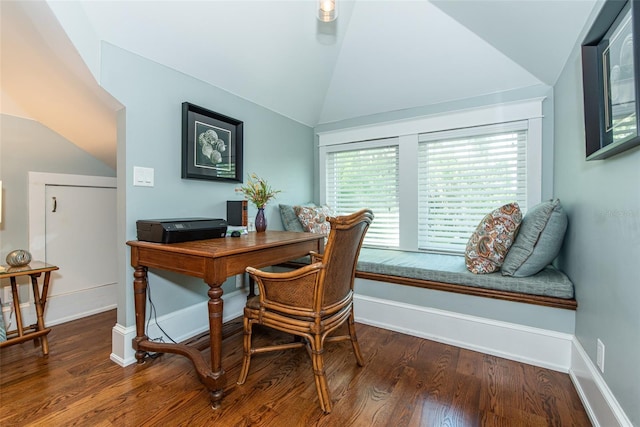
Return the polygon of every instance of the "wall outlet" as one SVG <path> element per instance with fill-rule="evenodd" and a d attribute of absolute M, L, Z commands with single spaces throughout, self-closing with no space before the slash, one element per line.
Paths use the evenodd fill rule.
<path fill-rule="evenodd" d="M 601 340 L 597 338 L 597 357 L 596 362 L 598 367 L 602 373 L 604 373 L 605 353 L 605 347 Z"/>
<path fill-rule="evenodd" d="M 242 289 L 244 286 L 244 274 L 238 274 L 240 275 L 236 275 L 236 289 Z"/>

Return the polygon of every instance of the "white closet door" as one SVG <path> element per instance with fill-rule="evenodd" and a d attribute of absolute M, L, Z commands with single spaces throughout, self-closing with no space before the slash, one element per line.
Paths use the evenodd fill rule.
<path fill-rule="evenodd" d="M 46 185 L 45 195 L 46 237 L 46 262 L 59 266 L 60 270 L 53 273 L 46 313 L 47 321 L 57 323 L 95 313 L 116 306 L 117 265 L 116 260 L 116 188 L 57 185 Z"/>

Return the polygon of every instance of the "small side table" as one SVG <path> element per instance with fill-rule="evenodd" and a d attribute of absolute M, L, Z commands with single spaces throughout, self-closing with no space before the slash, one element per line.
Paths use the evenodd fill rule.
<path fill-rule="evenodd" d="M 45 327 L 44 320 L 44 313 L 47 297 L 51 272 L 60 269 L 56 266 L 38 261 L 33 261 L 26 266 L 18 267 L 0 266 L 0 279 L 9 278 L 12 291 L 15 316 L 17 329 L 6 331 L 7 340 L 0 343 L 0 348 L 24 342 L 30 340 L 35 340 L 40 339 L 43 355 L 48 355 L 49 350 L 47 336 L 51 329 Z M 36 324 L 24 327 L 20 305 L 18 287 L 16 278 L 22 276 L 30 276 L 33 290 L 37 319 Z M 38 278 L 44 273 L 43 283 L 41 293 L 38 284 Z"/>

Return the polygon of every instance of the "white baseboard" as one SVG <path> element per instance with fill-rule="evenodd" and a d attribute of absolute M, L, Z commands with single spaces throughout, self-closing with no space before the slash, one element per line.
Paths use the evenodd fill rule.
<path fill-rule="evenodd" d="M 48 297 L 45 310 L 45 325 L 52 326 L 82 318 L 116 308 L 117 306 L 117 283 L 113 283 L 67 294 L 53 295 Z"/>
<path fill-rule="evenodd" d="M 572 352 L 571 367 L 569 374 L 590 419 L 592 423 L 595 427 L 608 427 L 615 426 L 632 427 L 632 423 L 628 418 L 604 380 L 597 368 L 593 363 L 576 337 L 572 341 Z"/>
<path fill-rule="evenodd" d="M 572 335 L 451 312 L 379 299 L 366 296 L 355 295 L 355 303 L 356 321 L 363 323 L 464 348 L 563 372 L 568 372 L 570 367 Z M 182 341 L 208 330 L 207 301 L 160 317 L 158 321 L 167 334 L 177 341 Z M 124 366 L 135 362 L 135 354 L 130 342 L 135 336 L 135 326 L 125 327 L 118 324 L 113 328 L 112 361 Z M 241 315 L 246 299 L 246 292 L 237 291 L 224 296 L 224 322 Z M 164 341 L 168 340 L 152 319 L 146 334 L 151 338 L 163 337 Z"/>
<path fill-rule="evenodd" d="M 177 342 L 181 342 L 209 330 L 207 301 L 158 317 L 157 322 L 167 334 Z M 110 356 L 111 360 L 123 367 L 135 363 L 135 351 L 132 346 L 132 341 L 136 335 L 135 325 L 127 327 L 116 324 L 112 330 L 112 352 Z M 239 290 L 223 295 L 224 306 L 223 315 L 223 323 L 242 315 L 243 310 L 246 303 L 246 291 Z M 160 329 L 153 318 L 148 326 L 147 335 L 152 339 L 161 338 L 166 342 L 172 342 Z"/>
<path fill-rule="evenodd" d="M 45 325 L 49 327 L 75 320 L 117 308 L 116 289 L 117 284 L 111 284 L 60 295 L 48 295 L 44 315 Z M 35 305 L 30 294 L 31 300 L 19 303 L 23 320 L 23 324 L 27 325 L 36 323 L 36 314 Z M 6 312 L 5 321 L 6 323 L 12 308 L 9 304 L 2 307 L 2 313 Z"/>
<path fill-rule="evenodd" d="M 569 372 L 571 358 L 571 344 L 573 335 L 452 312 L 380 299 L 356 294 L 354 298 L 356 321 L 367 324 L 415 336 L 464 348 L 562 372 Z"/>

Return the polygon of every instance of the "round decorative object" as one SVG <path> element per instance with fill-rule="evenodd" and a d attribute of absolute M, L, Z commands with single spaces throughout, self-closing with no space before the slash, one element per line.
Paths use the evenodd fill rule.
<path fill-rule="evenodd" d="M 28 264 L 31 262 L 32 258 L 31 254 L 27 250 L 18 249 L 20 250 L 15 250 L 11 252 L 7 255 L 6 260 L 7 264 L 12 267 L 20 267 Z"/>

